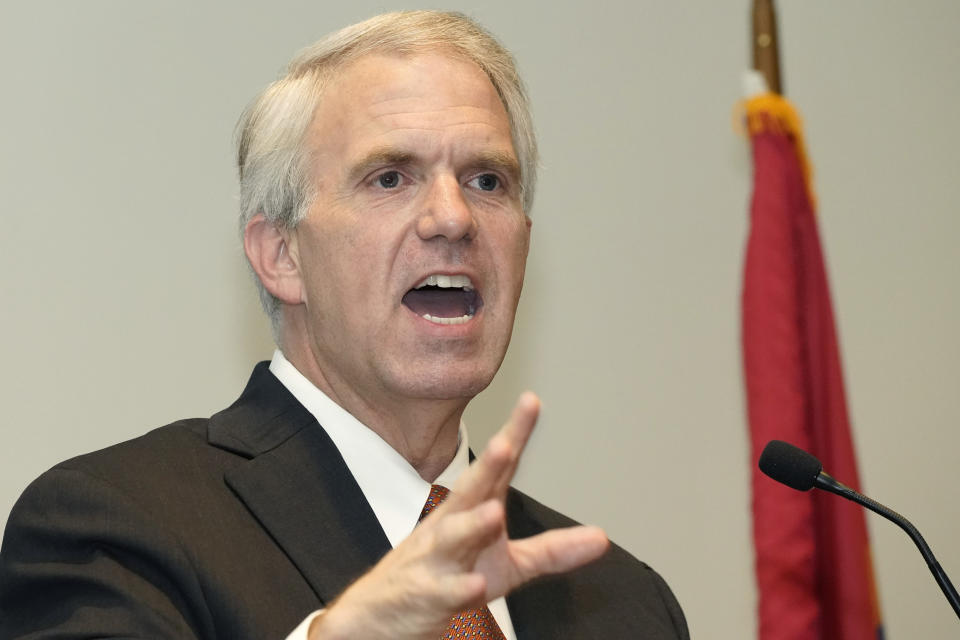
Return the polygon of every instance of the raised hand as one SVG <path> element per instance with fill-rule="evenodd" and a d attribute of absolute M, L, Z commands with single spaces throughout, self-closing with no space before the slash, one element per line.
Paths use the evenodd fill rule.
<path fill-rule="evenodd" d="M 522 453 L 536 423 L 540 406 L 537 396 L 528 392 L 520 396 L 509 420 L 490 441 L 484 452 L 458 481 L 448 499 L 427 516 L 410 536 L 349 588 L 311 625 L 310 640 L 342 638 L 438 639 L 455 613 L 482 605 L 511 591 L 525 582 L 542 575 L 569 571 L 601 556 L 609 544 L 603 531 L 595 527 L 575 527 L 553 530 L 524 540 L 507 539 L 504 500 Z"/>

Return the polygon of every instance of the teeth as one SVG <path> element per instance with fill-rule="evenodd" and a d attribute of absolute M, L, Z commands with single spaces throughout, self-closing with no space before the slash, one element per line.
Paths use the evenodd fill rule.
<path fill-rule="evenodd" d="M 442 317 L 435 317 L 429 314 L 423 314 L 422 317 L 427 320 L 436 324 L 455 325 L 464 324 L 472 318 L 472 314 L 458 317 L 452 317 L 448 318 Z"/>
<path fill-rule="evenodd" d="M 442 288 L 462 288 L 465 290 L 473 290 L 473 284 L 467 276 L 463 275 L 451 275 L 435 274 L 427 277 L 414 288 L 418 289 L 427 286 L 436 286 Z"/>

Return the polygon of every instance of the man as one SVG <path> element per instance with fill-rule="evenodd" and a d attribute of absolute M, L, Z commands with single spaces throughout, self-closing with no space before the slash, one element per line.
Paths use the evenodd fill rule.
<path fill-rule="evenodd" d="M 258 365 L 238 402 L 207 420 L 186 420 L 54 468 L 29 487 L 11 515 L 0 558 L 0 637 L 301 638 L 687 638 L 683 616 L 667 586 L 652 570 L 609 543 L 600 529 L 580 526 L 508 487 L 539 410 L 535 395 L 522 395 L 506 424 L 472 465 L 460 418 L 469 400 L 490 382 L 506 352 L 522 283 L 528 247 L 536 154 L 527 103 L 511 58 L 486 32 L 463 16 L 431 12 L 387 14 L 337 32 L 307 50 L 248 110 L 240 129 L 241 214 L 244 245 L 279 347 L 271 363 Z"/>

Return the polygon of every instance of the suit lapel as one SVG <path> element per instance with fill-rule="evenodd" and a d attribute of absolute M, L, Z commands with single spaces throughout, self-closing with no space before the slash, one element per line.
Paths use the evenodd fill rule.
<path fill-rule="evenodd" d="M 232 406 L 210 418 L 208 437 L 211 444 L 248 458 L 226 472 L 224 480 L 293 563 L 324 605 L 330 602 L 390 550 L 390 544 L 369 505 L 332 441 L 312 416 L 269 371 L 266 361 L 257 365 L 243 394 Z M 573 599 L 562 581 L 547 578 L 527 585 L 507 596 L 507 604 L 519 640 L 564 637 L 565 626 L 562 613 Z M 509 538 L 525 538 L 540 533 L 545 529 L 524 510 L 522 498 L 511 489 L 506 504 Z M 545 610 L 557 614 L 544 617 Z"/>
<path fill-rule="evenodd" d="M 373 512 L 334 444 L 313 417 L 269 371 L 265 362 L 257 366 L 245 391 L 236 403 L 211 419 L 208 435 L 210 443 L 250 458 L 225 473 L 226 483 L 287 555 L 324 604 L 328 603 L 390 550 L 390 544 Z"/>

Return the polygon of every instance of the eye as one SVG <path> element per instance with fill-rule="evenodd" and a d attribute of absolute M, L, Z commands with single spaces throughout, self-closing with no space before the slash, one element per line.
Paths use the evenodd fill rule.
<path fill-rule="evenodd" d="M 495 191 L 500 185 L 500 180 L 496 175 L 490 174 L 483 174 L 469 181 L 469 184 L 484 191 Z"/>
<path fill-rule="evenodd" d="M 395 171 L 387 171 L 377 177 L 376 182 L 379 186 L 385 189 L 394 189 L 400 185 L 401 179 L 399 172 Z"/>

